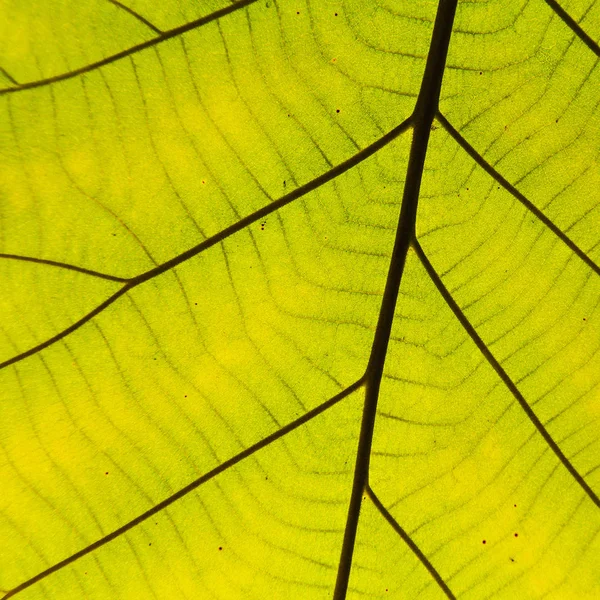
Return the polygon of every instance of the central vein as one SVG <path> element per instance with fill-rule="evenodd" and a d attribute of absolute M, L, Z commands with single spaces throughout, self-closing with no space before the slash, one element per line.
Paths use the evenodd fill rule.
<path fill-rule="evenodd" d="M 413 134 L 397 231 L 375 334 L 365 378 L 366 392 L 354 474 L 353 483 L 333 600 L 342 600 L 346 598 L 361 504 L 368 482 L 369 466 L 378 398 L 397 299 L 408 250 L 414 238 L 419 194 L 431 127 L 438 108 L 441 87 L 456 8 L 457 0 L 440 0 L 437 11 L 432 37 L 420 90 L 412 117 Z"/>

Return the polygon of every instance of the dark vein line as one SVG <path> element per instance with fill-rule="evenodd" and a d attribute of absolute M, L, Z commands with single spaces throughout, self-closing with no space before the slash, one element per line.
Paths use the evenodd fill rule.
<path fill-rule="evenodd" d="M 600 57 L 600 47 L 581 27 L 555 0 L 544 0 L 548 5 L 559 17 L 580 39 L 587 47 L 599 57 Z"/>
<path fill-rule="evenodd" d="M 119 298 L 130 290 L 133 286 L 130 283 L 125 285 L 99 305 L 70 326 L 48 339 L 34 347 L 0 363 L 0 369 L 7 367 L 28 357 L 37 353 L 59 341 L 78 329 L 86 323 L 102 312 Z"/>
<path fill-rule="evenodd" d="M 222 463 L 162 501 L 109 534 L 41 572 L 7 592 L 1 599 L 5 600 L 14 596 L 63 568 L 98 549 L 124 534 L 195 490 L 202 485 L 233 466 L 315 418 L 361 387 L 364 381 L 363 377 L 320 405 L 256 443 Z"/>
<path fill-rule="evenodd" d="M 458 0 L 440 0 L 438 7 L 424 74 L 412 117 L 414 130 L 409 157 L 399 219 L 384 292 L 366 374 L 366 391 L 351 494 L 338 568 L 333 600 L 345 600 L 347 593 L 363 494 L 368 484 L 371 451 L 379 393 L 394 317 L 397 300 L 407 255 L 411 241 L 414 237 L 419 195 L 432 122 L 438 110 L 439 98 L 455 13 Z"/>
<path fill-rule="evenodd" d="M 70 270 L 112 281 L 125 283 L 129 281 L 129 279 L 111 275 L 63 262 L 26 256 L 12 254 L 0 253 L 0 258 L 43 264 Z"/>
<path fill-rule="evenodd" d="M 0 73 L 6 77 L 10 82 L 17 86 L 20 85 L 4 68 L 0 67 Z"/>
<path fill-rule="evenodd" d="M 245 217 L 218 233 L 170 260 L 132 279 L 136 285 L 154 277 L 186 261 L 212 246 L 301 197 L 329 182 L 362 162 L 390 143 L 410 127 L 412 123 L 412 117 L 410 117 L 377 140 L 345 161 L 312 180 L 264 207 Z"/>
<path fill-rule="evenodd" d="M 426 556 L 403 528 L 399 524 L 382 503 L 369 485 L 366 485 L 366 492 L 369 497 L 377 509 L 408 546 L 438 584 L 449 600 L 456 600 L 456 598 L 436 569 Z"/>
<path fill-rule="evenodd" d="M 538 208 L 511 184 L 469 144 L 466 140 L 439 111 L 437 117 L 440 123 L 450 135 L 475 161 L 484 170 L 496 181 L 560 239 L 563 243 L 591 268 L 596 274 L 600 276 L 600 266 L 589 257 L 584 251 Z"/>
<path fill-rule="evenodd" d="M 123 4 L 117 0 L 107 0 L 112 4 L 125 11 L 158 34 L 162 35 L 164 32 L 154 25 L 148 20 L 129 7 Z"/>
<path fill-rule="evenodd" d="M 395 139 L 410 127 L 412 122 L 411 116 L 399 125 L 367 147 L 340 164 L 268 205 L 247 216 L 188 250 L 150 270 L 128 280 L 123 287 L 86 315 L 70 326 L 42 343 L 37 345 L 22 353 L 0 363 L 0 369 L 8 366 L 26 358 L 46 348 L 67 336 L 95 317 L 120 297 L 135 287 L 168 271 L 197 255 L 273 212 L 316 189 L 339 176 L 362 162 Z"/>
<path fill-rule="evenodd" d="M 164 32 L 156 37 L 109 56 L 105 58 L 76 69 L 53 76 L 21 84 L 17 87 L 0 89 L 0 95 L 14 93 L 19 91 L 41 87 L 72 78 L 107 65 L 165 41 L 207 24 L 254 3 L 258 0 L 239 0 L 234 3 L 198 19 Z"/>
<path fill-rule="evenodd" d="M 444 284 L 427 257 L 418 241 L 414 239 L 413 244 L 414 249 L 434 284 L 467 333 L 477 346 L 482 354 L 495 371 L 518 402 L 532 423 L 544 439 L 550 448 L 595 505 L 600 509 L 600 499 L 565 455 L 535 413 L 508 374 L 493 355 L 460 308 Z"/>

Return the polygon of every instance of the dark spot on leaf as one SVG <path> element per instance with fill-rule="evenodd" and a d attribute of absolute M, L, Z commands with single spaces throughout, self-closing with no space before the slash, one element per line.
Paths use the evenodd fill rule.
<path fill-rule="evenodd" d="M 150 546 L 153 544 L 151 543 L 147 544 Z"/>
<path fill-rule="evenodd" d="M 517 536 L 518 538 L 518 534 L 516 531 L 514 534 L 515 539 Z"/>
<path fill-rule="evenodd" d="M 483 541 L 482 539 L 482 544 L 486 545 L 485 544 L 487 543 L 485 539 Z"/>
<path fill-rule="evenodd" d="M 509 557 L 511 562 L 513 562 L 514 564 L 515 560 L 515 559 L 511 557 Z"/>
<path fill-rule="evenodd" d="M 222 546 L 219 546 L 218 550 L 221 551 L 223 550 Z"/>
<path fill-rule="evenodd" d="M 336 113 L 340 113 L 340 109 L 336 109 Z"/>
<path fill-rule="evenodd" d="M 337 17 L 338 15 L 338 13 L 333 13 L 335 14 L 333 15 Z"/>
<path fill-rule="evenodd" d="M 108 475 L 109 473 L 110 472 L 105 472 L 105 475 Z"/>
<path fill-rule="evenodd" d="M 482 71 L 481 72 L 480 70 L 479 75 L 482 75 Z"/>

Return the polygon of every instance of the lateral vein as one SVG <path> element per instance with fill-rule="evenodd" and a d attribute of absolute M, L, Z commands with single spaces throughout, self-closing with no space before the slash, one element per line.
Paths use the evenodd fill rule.
<path fill-rule="evenodd" d="M 155 37 L 109 56 L 79 68 L 53 76 L 20 84 L 14 87 L 0 89 L 0 95 L 8 94 L 30 89 L 41 87 L 76 77 L 112 63 L 187 32 L 198 28 L 257 2 L 257 0 L 239 0 L 206 16 L 166 31 Z"/>
<path fill-rule="evenodd" d="M 556 0 L 544 0 L 546 3 L 555 13 L 579 38 L 596 56 L 600 57 L 600 47 L 583 29 L 564 9 Z"/>
<path fill-rule="evenodd" d="M 431 562 L 406 531 L 400 525 L 383 504 L 369 485 L 366 486 L 366 493 L 376 508 L 406 544 L 424 566 L 445 594 L 451 600 L 456 600 L 455 596 Z"/>
<path fill-rule="evenodd" d="M 495 371 L 513 396 L 517 400 L 524 412 L 559 460 L 595 505 L 600 509 L 600 499 L 560 448 L 519 390 L 514 382 L 495 357 L 465 315 L 444 284 L 423 250 L 419 242 L 415 239 L 412 246 L 435 286 L 466 332 L 476 345 L 486 360 Z"/>
<path fill-rule="evenodd" d="M 295 420 L 230 458 L 165 499 L 120 527 L 70 556 L 60 561 L 8 591 L 1 599 L 6 600 L 29 588 L 35 584 L 105 545 L 119 537 L 189 494 L 218 475 L 303 425 L 307 423 L 337 404 L 363 385 L 364 376 L 334 396 Z"/>
<path fill-rule="evenodd" d="M 0 259 L 6 259 L 33 263 L 47 265 L 64 269 L 71 270 L 99 278 L 117 282 L 125 283 L 129 281 L 129 279 L 108 274 L 71 264 L 53 260 L 14 254 L 0 253 Z"/>
<path fill-rule="evenodd" d="M 413 118 L 409 117 L 386 134 L 348 159 L 312 180 L 264 207 L 247 216 L 193 247 L 171 259 L 137 276 L 127 280 L 124 286 L 91 311 L 70 326 L 43 342 L 17 355 L 0 363 L 0 369 L 4 368 L 37 353 L 71 334 L 100 313 L 123 295 L 138 286 L 166 272 L 183 263 L 257 221 L 311 192 L 339 176 L 362 162 L 390 143 L 408 129 L 412 123 Z"/>
<path fill-rule="evenodd" d="M 456 129 L 441 112 L 438 112 L 437 118 L 440 123 L 448 133 L 471 158 L 531 213 L 553 233 L 572 251 L 598 275 L 600 276 L 600 266 L 582 249 L 568 236 L 549 218 L 507 180 L 488 162 L 475 149 Z"/>

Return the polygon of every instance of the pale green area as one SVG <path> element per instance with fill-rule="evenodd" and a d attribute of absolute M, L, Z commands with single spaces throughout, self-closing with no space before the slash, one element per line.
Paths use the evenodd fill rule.
<path fill-rule="evenodd" d="M 7 89 L 68 73 L 160 35 L 110 1 L 0 1 L 0 208 L 0 252 L 58 262 L 118 277 L 134 277 L 167 261 L 351 158 L 410 116 L 421 82 L 437 3 L 397 0 L 310 3 L 264 0 L 81 75 L 7 93 Z M 132 289 L 76 331 L 38 352 L 0 370 L 0 590 L 8 591 L 119 528 L 202 476 L 359 381 L 367 366 L 394 241 L 412 137 L 410 128 L 367 160 L 166 272 Z M 561 463 L 441 296 L 413 250 L 409 250 L 381 388 L 371 461 L 370 486 L 459 599 L 574 599 L 600 598 L 599 510 Z M 239 461 L 154 516 L 14 596 L 25 599 L 332 599 L 353 476 L 365 389 L 360 387 L 324 412 Z M 421 188 L 417 234 L 425 253 L 462 311 L 568 458 L 597 495 L 600 489 L 600 276 L 480 166 L 435 122 Z M 600 61 L 542 1 L 459 2 L 439 109 L 480 155 L 545 214 L 597 265 L 600 260 Z M 63 331 L 123 287 L 123 283 L 52 265 L 0 257 L 0 362 L 28 351 Z M 429 572 L 365 494 L 358 529 L 348 598 L 438 599 L 446 597 Z M 224 2 L 136 1 L 126 5 L 162 31 L 177 27 L 228 6 Z M 595 41 L 600 37 L 598 5 L 574 0 L 562 4 Z"/>

